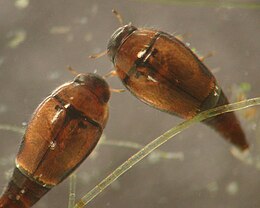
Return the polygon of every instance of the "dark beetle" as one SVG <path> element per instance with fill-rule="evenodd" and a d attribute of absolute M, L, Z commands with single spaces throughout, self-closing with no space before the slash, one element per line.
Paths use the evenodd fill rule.
<path fill-rule="evenodd" d="M 205 110 L 226 104 L 228 104 L 228 100 L 217 83 L 215 78 L 210 71 L 202 62 L 188 47 L 175 37 L 164 32 L 152 29 L 138 28 L 128 24 L 116 30 L 109 41 L 107 53 L 110 59 L 113 63 L 117 74 L 124 84 L 137 98 L 151 106 L 186 119 L 191 118 L 200 112 Z M 226 113 L 205 121 L 204 123 L 210 126 L 222 134 L 224 138 L 243 150 L 248 148 L 244 133 L 234 113 Z"/>
<path fill-rule="evenodd" d="M 5 208 L 26 208 L 30 207 L 35 203 L 54 186 L 58 184 L 71 174 L 91 152 L 96 145 L 106 124 L 108 117 L 108 107 L 107 103 L 110 96 L 109 88 L 106 82 L 100 77 L 94 74 L 80 74 L 74 80 L 61 86 L 57 89 L 39 105 L 29 123 L 26 131 L 16 159 L 16 166 L 14 170 L 13 175 L 5 191 L 0 199 L 0 207 Z"/>

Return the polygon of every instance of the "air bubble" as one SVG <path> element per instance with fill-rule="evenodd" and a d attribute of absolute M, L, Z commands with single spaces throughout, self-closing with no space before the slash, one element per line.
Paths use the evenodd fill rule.
<path fill-rule="evenodd" d="M 54 150 L 56 146 L 56 142 L 51 141 L 49 146 L 51 150 Z"/>
<path fill-rule="evenodd" d="M 158 81 L 149 75 L 148 75 L 147 79 L 153 82 L 157 83 Z"/>
<path fill-rule="evenodd" d="M 138 52 L 137 57 L 140 58 L 146 53 L 146 50 L 141 50 L 143 51 Z"/>
<path fill-rule="evenodd" d="M 217 91 L 214 91 L 214 96 L 219 96 L 219 95 Z"/>
<path fill-rule="evenodd" d="M 65 107 L 66 109 L 70 107 L 70 106 L 69 102 L 68 104 L 64 105 L 64 109 Z"/>

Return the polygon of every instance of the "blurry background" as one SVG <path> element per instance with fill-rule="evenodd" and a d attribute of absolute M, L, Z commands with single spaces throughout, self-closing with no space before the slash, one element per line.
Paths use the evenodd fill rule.
<path fill-rule="evenodd" d="M 215 52 L 214 57 L 207 59 L 205 64 L 212 70 L 218 81 L 231 101 L 252 97 L 260 96 L 259 68 L 260 64 L 260 5 L 259 0 L 251 1 L 207 1 L 198 4 L 192 1 L 140 1 L 64 0 L 56 1 L 2 0 L 0 4 L 0 125 L 7 124 L 21 127 L 26 124 L 37 105 L 58 86 L 72 79 L 73 75 L 65 69 L 70 65 L 80 72 L 92 72 L 96 69 L 99 74 L 104 75 L 112 69 L 112 65 L 106 56 L 96 60 L 88 60 L 88 55 L 103 51 L 112 33 L 120 26 L 111 11 L 115 7 L 123 16 L 125 23 L 131 22 L 138 27 L 153 27 L 172 34 L 188 34 L 186 41 L 201 54 L 206 54 L 211 51 Z M 171 153 L 172 159 L 161 158 L 155 155 L 146 159 L 133 168 L 89 204 L 88 207 L 129 207 L 200 208 L 204 207 L 219 208 L 260 208 L 260 164 L 258 160 L 260 148 L 259 108 L 252 108 L 237 112 L 250 143 L 253 158 L 247 165 L 230 154 L 231 145 L 227 143 L 215 132 L 202 124 L 196 125 L 177 136 L 159 150 Z M 128 92 L 112 94 L 110 105 L 110 118 L 105 131 L 106 139 L 146 144 L 183 120 L 153 109 L 139 101 Z M 136 151 L 130 148 L 102 145 L 98 145 L 96 150 L 81 166 L 77 171 L 77 195 L 78 199 Z M 0 130 L 0 187 L 4 188 L 14 164 L 14 158 L 17 152 L 22 135 L 11 131 Z M 35 205 L 35 208 L 58 208 L 67 206 L 69 179 L 51 191 Z M 108 80 L 112 88 L 124 88 L 119 79 L 115 77 Z"/>

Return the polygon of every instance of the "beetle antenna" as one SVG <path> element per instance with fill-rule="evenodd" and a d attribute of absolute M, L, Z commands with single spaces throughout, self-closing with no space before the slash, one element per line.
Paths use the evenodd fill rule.
<path fill-rule="evenodd" d="M 115 15 L 119 22 L 122 27 L 124 25 L 123 20 L 123 19 L 120 13 L 114 9 L 112 9 L 112 13 Z"/>
<path fill-rule="evenodd" d="M 102 77 L 105 79 L 109 77 L 113 77 L 118 75 L 117 74 L 116 70 L 111 70 L 111 71 Z"/>
<path fill-rule="evenodd" d="M 119 93 L 125 92 L 125 89 L 118 89 L 110 88 L 110 90 L 109 88 L 110 92 Z"/>
<path fill-rule="evenodd" d="M 106 50 L 97 54 L 90 55 L 89 58 L 96 59 L 101 57 L 107 54 L 109 52 Z"/>

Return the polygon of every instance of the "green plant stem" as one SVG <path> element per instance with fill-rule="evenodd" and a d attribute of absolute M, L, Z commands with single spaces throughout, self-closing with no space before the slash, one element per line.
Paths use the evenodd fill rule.
<path fill-rule="evenodd" d="M 73 208 L 75 204 L 76 192 L 76 174 L 74 173 L 68 178 L 70 179 L 69 190 L 69 197 L 68 208 Z"/>
<path fill-rule="evenodd" d="M 157 148 L 176 135 L 189 127 L 193 124 L 200 122 L 208 118 L 216 116 L 225 113 L 237 110 L 242 110 L 242 109 L 257 105 L 260 105 L 260 96 L 259 98 L 255 98 L 219 107 L 205 111 L 199 114 L 191 119 L 181 123 L 175 127 L 174 127 L 168 131 L 151 142 L 131 157 L 121 165 L 117 168 L 89 192 L 84 196 L 80 200 L 73 208 L 81 208 L 86 205 L 114 181 L 140 161 Z"/>
<path fill-rule="evenodd" d="M 100 141 L 100 144 L 109 146 L 120 147 L 135 149 L 139 150 L 143 148 L 144 146 L 138 143 L 128 141 L 112 140 L 105 140 L 105 139 Z M 182 152 L 167 152 L 159 150 L 156 150 L 156 152 L 154 152 L 158 158 L 167 159 L 174 159 L 183 160 L 184 158 L 184 156 Z"/>

